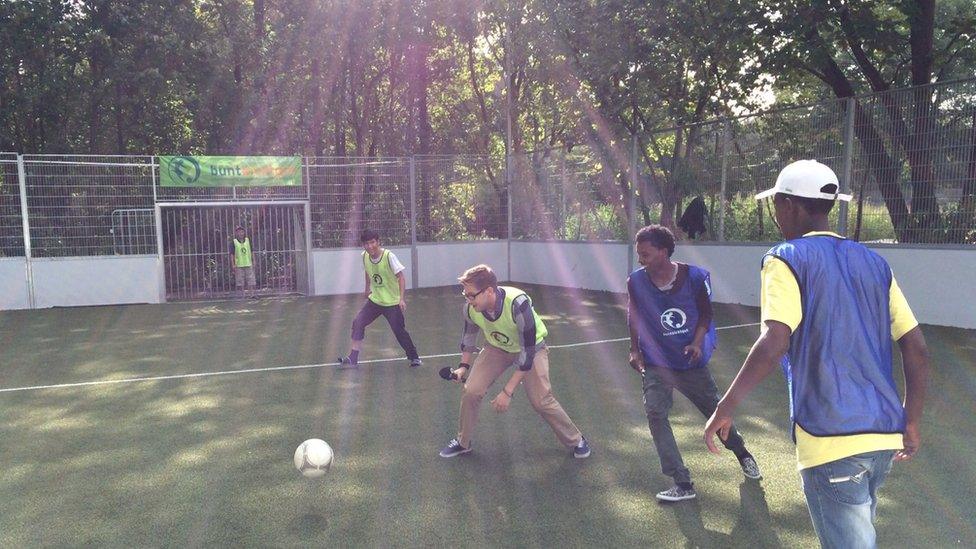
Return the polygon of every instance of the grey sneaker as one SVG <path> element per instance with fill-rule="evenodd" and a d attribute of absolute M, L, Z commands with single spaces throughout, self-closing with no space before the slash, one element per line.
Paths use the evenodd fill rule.
<path fill-rule="evenodd" d="M 449 458 L 454 457 L 471 452 L 471 448 L 466 448 L 461 445 L 457 438 L 450 440 L 447 446 L 442 449 L 439 455 L 444 458 Z"/>
<path fill-rule="evenodd" d="M 663 501 L 674 502 L 692 499 L 696 498 L 697 494 L 693 488 L 686 490 L 676 485 L 655 495 L 657 499 Z"/>
<path fill-rule="evenodd" d="M 410 360 L 410 366 L 411 368 L 415 368 L 420 366 L 424 363 L 423 362 L 420 358 L 417 358 Z"/>
<path fill-rule="evenodd" d="M 740 459 L 740 466 L 743 473 L 747 478 L 758 480 L 762 479 L 761 472 L 757 463 L 751 455 Z"/>
<path fill-rule="evenodd" d="M 342 356 L 337 359 L 338 364 L 337 365 L 338 369 L 342 370 L 343 369 L 351 369 L 358 368 L 358 363 L 352 362 L 348 356 Z"/>
<path fill-rule="evenodd" d="M 591 449 L 585 437 L 582 437 L 578 445 L 574 447 L 573 452 L 573 456 L 576 458 L 581 459 L 589 457 L 591 453 Z"/>

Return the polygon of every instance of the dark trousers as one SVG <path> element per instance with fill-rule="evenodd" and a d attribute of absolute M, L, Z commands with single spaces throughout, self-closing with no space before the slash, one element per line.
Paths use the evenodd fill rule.
<path fill-rule="evenodd" d="M 392 329 L 399 344 L 403 349 L 410 360 L 420 358 L 411 338 L 405 327 L 405 320 L 402 310 L 399 305 L 387 306 L 381 306 L 368 299 L 353 321 L 352 330 L 352 340 L 361 341 L 365 338 L 365 328 L 380 316 L 384 316 Z"/>
<path fill-rule="evenodd" d="M 650 367 L 645 370 L 643 378 L 644 405 L 650 429 L 664 474 L 673 478 L 675 482 L 691 482 L 690 473 L 683 463 L 668 417 L 673 404 L 673 390 L 676 389 L 690 400 L 707 419 L 715 411 L 719 399 L 717 387 L 707 367 L 703 367 L 686 370 L 675 370 L 659 367 Z M 723 443 L 726 448 L 734 452 L 738 458 L 747 454 L 743 439 L 733 425 L 727 439 Z"/>

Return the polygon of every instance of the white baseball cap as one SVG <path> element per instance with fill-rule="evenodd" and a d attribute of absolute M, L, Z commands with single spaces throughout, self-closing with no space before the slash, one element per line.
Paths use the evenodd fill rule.
<path fill-rule="evenodd" d="M 839 193 L 839 180 L 831 168 L 814 160 L 799 160 L 785 166 L 778 176 L 773 188 L 764 191 L 756 195 L 755 199 L 762 199 L 780 193 L 801 197 L 820 199 L 850 201 L 853 195 Z M 831 192 L 823 192 L 823 186 L 834 184 L 835 191 Z"/>

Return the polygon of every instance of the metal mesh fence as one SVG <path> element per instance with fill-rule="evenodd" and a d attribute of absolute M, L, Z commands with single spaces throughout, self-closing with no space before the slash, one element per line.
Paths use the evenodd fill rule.
<path fill-rule="evenodd" d="M 153 166 L 151 157 L 132 157 L 42 156 L 24 155 L 24 161 L 32 257 L 43 257 L 112 255 L 118 253 L 156 253 L 155 240 L 142 246 L 124 246 L 119 251 L 113 231 L 114 211 L 128 209 L 145 209 L 153 207 Z"/>
<path fill-rule="evenodd" d="M 358 247 L 359 233 L 367 227 L 378 231 L 387 245 L 497 238 L 597 241 L 627 241 L 633 229 L 653 221 L 681 228 L 688 237 L 710 240 L 771 241 L 780 238 L 769 201 L 754 201 L 754 193 L 773 185 L 777 172 L 790 161 L 813 157 L 832 167 L 855 200 L 832 211 L 831 223 L 855 239 L 873 242 L 976 245 L 976 78 L 654 131 L 622 140 L 600 138 L 588 143 L 511 155 L 507 188 L 503 159 L 475 155 L 421 156 L 410 158 L 305 158 L 301 187 L 161 187 L 153 156 L 25 155 L 20 174 L 16 154 L 0 153 L 0 256 L 25 256 L 19 182 L 24 177 L 30 229 L 30 253 L 39 257 L 156 254 L 154 207 L 158 203 L 309 201 L 313 248 Z"/>
<path fill-rule="evenodd" d="M 860 98 L 856 100 L 853 130 L 858 147 L 854 156 L 853 185 L 855 204 L 852 209 L 851 234 L 861 240 L 886 242 L 976 244 L 976 81 L 971 80 L 899 90 Z"/>
<path fill-rule="evenodd" d="M 21 257 L 25 255 L 25 249 L 23 235 L 23 218 L 21 210 L 21 205 L 17 158 L 17 153 L 0 153 L 0 257 Z"/>
<path fill-rule="evenodd" d="M 366 227 L 377 231 L 385 245 L 411 244 L 410 189 L 410 160 L 403 158 L 341 158 L 314 157 L 306 159 L 306 176 L 308 181 L 312 224 L 312 248 L 358 247 L 360 234 Z"/>
<path fill-rule="evenodd" d="M 567 148 L 547 149 L 511 156 L 513 237 L 524 239 L 595 241 L 627 239 L 627 218 L 628 152 L 625 144 L 611 144 L 605 147 L 590 145 L 580 145 Z"/>
<path fill-rule="evenodd" d="M 508 196 L 505 186 L 503 161 L 480 155 L 462 156 L 416 156 L 414 162 L 414 169 L 416 185 L 415 201 L 417 205 L 416 226 L 417 242 L 431 242 L 507 238 L 507 206 Z"/>

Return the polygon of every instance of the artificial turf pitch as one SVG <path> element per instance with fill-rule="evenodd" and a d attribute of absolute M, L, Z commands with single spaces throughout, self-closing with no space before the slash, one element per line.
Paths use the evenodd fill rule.
<path fill-rule="evenodd" d="M 457 357 L 433 358 L 414 370 L 403 360 L 365 364 L 355 371 L 336 371 L 333 366 L 73 387 L 0 392 L 0 546 L 516 546 L 807 547 L 816 545 L 796 472 L 782 376 L 773 374 L 739 410 L 738 425 L 766 477 L 760 483 L 744 479 L 731 453 L 708 455 L 701 438 L 704 419 L 682 396 L 676 396 L 671 422 L 700 497 L 694 501 L 663 505 L 653 495 L 671 484 L 661 472 L 643 414 L 639 376 L 626 365 L 628 343 L 613 342 L 551 350 L 551 376 L 556 396 L 593 445 L 593 456 L 583 461 L 571 457 L 519 393 L 508 413 L 496 415 L 484 401 L 473 453 L 446 461 L 436 453 L 455 434 L 460 387 L 437 378 L 438 368 L 456 363 Z M 0 313 L 0 389 L 166 375 L 329 363 L 347 348 L 350 325 L 363 297 L 345 296 L 4 312 Z M 912 462 L 896 465 L 883 490 L 877 522 L 880 546 L 970 547 L 976 537 L 973 403 L 976 399 L 976 332 L 925 326 L 934 368 L 919 456 Z M 625 312 L 619 295 L 525 286 L 549 326 L 551 345 L 626 337 Z M 410 291 L 407 324 L 422 355 L 456 353 L 460 329 L 460 301 L 454 287 Z M 711 368 L 721 390 L 726 389 L 759 330 L 752 326 L 721 331 Z M 291 463 L 295 446 L 313 436 L 330 441 L 337 455 L 332 471 L 322 480 L 304 480 Z M 369 328 L 361 361 L 402 356 L 382 318 Z M 717 326 L 756 323 L 757 309 L 717 305 Z"/>

